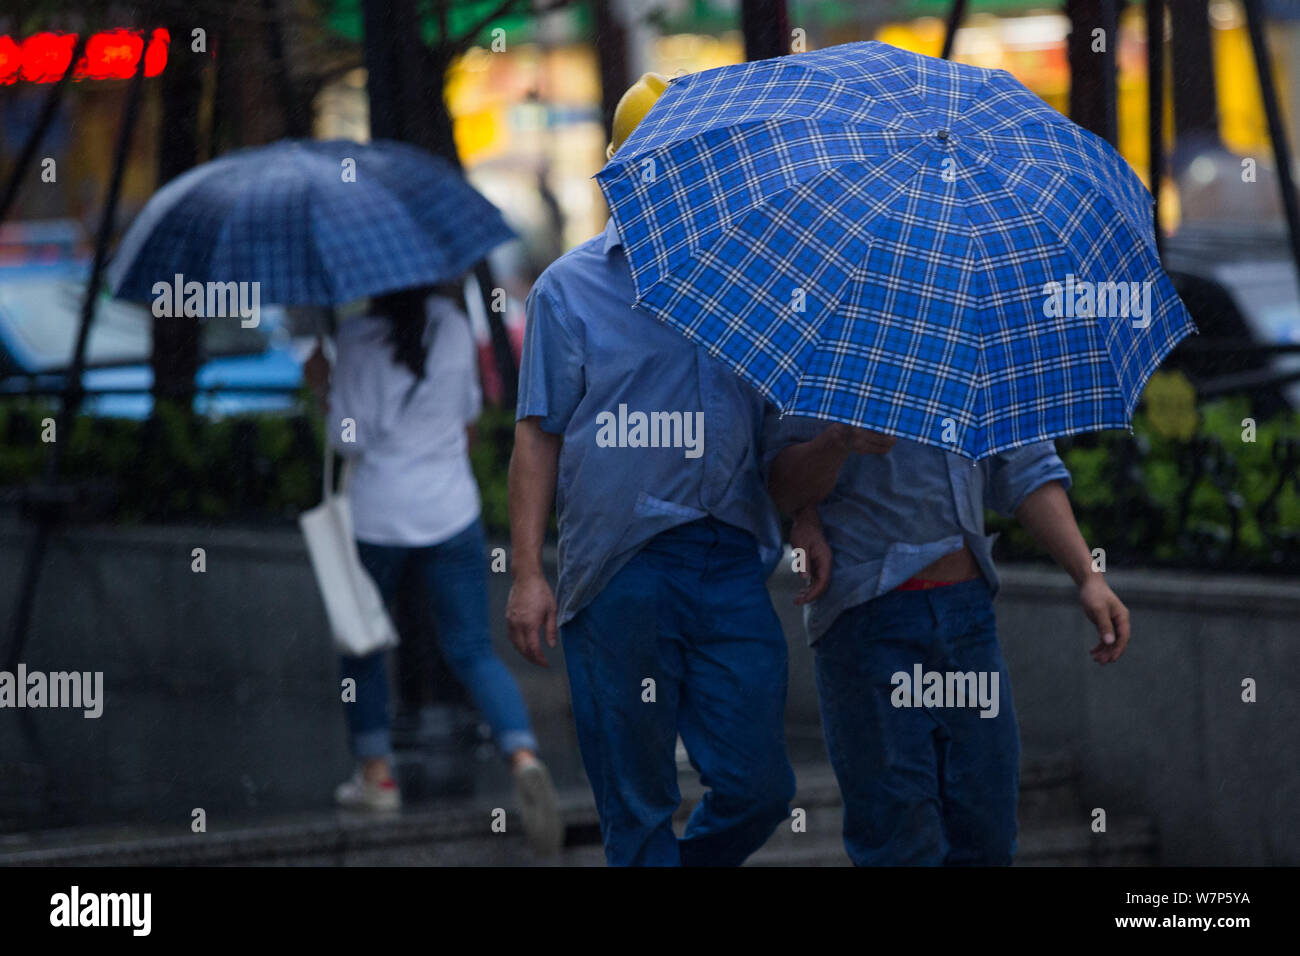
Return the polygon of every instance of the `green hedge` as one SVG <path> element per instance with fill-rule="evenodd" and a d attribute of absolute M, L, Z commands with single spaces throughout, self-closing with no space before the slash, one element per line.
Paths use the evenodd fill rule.
<path fill-rule="evenodd" d="M 323 436 L 319 416 L 311 414 L 305 395 L 294 414 L 266 414 L 217 419 L 196 418 L 164 405 L 150 421 L 84 417 L 75 418 L 60 470 L 61 479 L 76 484 L 106 483 L 113 486 L 115 500 L 103 517 L 122 522 L 224 521 L 242 524 L 289 523 L 320 500 Z M 50 447 L 41 440 L 43 418 L 56 416 L 56 406 L 44 401 L 0 403 L 0 488 L 17 489 L 39 478 Z M 479 440 L 472 452 L 472 463 L 482 491 L 485 520 L 493 533 L 507 530 L 506 473 L 514 417 L 504 410 L 488 409 L 479 425 Z"/>
<path fill-rule="evenodd" d="M 1181 442 L 1161 434 L 1143 410 L 1134 415 L 1133 433 L 1109 432 L 1057 441 L 1058 451 L 1073 476 L 1071 496 L 1081 529 L 1090 545 L 1122 557 L 1125 563 L 1290 571 L 1300 570 L 1300 490 L 1294 461 L 1288 463 L 1283 453 L 1300 438 L 1300 414 L 1290 413 L 1256 425 L 1254 442 L 1243 441 L 1243 420 L 1251 416 L 1247 398 L 1222 399 L 1200 406 L 1194 439 Z M 999 556 L 1036 559 L 1042 555 L 1016 522 L 994 518 L 990 529 L 1003 532 Z M 1233 503 L 1238 517 L 1237 546 L 1232 548 Z"/>
<path fill-rule="evenodd" d="M 1072 500 L 1089 543 L 1125 563 L 1219 566 L 1246 569 L 1294 569 L 1300 557 L 1300 503 L 1295 464 L 1280 453 L 1300 446 L 1300 415 L 1292 413 L 1258 425 L 1255 443 L 1242 441 L 1242 421 L 1250 412 L 1245 399 L 1217 401 L 1200 407 L 1196 444 L 1162 437 L 1142 411 L 1135 418 L 1133 434 L 1112 432 L 1057 442 L 1074 481 Z M 288 523 L 319 499 L 322 433 L 319 418 L 310 412 L 305 397 L 296 413 L 210 420 L 192 418 L 166 408 L 148 422 L 82 417 L 74 422 L 61 473 L 69 482 L 106 483 L 116 488 L 115 502 L 100 517 L 125 523 L 204 521 L 258 525 Z M 506 473 L 513 436 L 513 416 L 509 410 L 489 408 L 481 419 L 471 460 L 481 491 L 485 524 L 491 534 L 504 535 L 508 529 Z M 40 402 L 0 403 L 0 488 L 30 485 L 39 476 L 49 447 L 41 441 L 41 419 L 54 414 L 52 405 Z M 1042 555 L 1015 522 L 995 519 L 991 529 L 1004 531 L 997 553 L 1004 558 L 1041 559 Z M 1231 548 L 1233 503 L 1238 503 L 1237 547 Z M 1205 473 L 1189 486 L 1189 478 L 1200 460 Z"/>

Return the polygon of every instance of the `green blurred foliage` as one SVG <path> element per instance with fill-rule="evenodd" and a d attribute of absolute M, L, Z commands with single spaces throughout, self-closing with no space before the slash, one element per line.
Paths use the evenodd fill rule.
<path fill-rule="evenodd" d="M 113 495 L 104 519 L 122 522 L 223 521 L 250 524 L 290 521 L 319 500 L 322 446 L 319 421 L 303 413 L 214 419 L 194 416 L 164 403 L 148 421 L 81 416 L 74 419 L 64 449 L 59 479 L 72 484 L 111 484 Z M 41 438 L 41 419 L 56 416 L 54 406 L 36 403 L 7 403 L 0 406 L 0 487 L 12 488 L 37 481 L 50 448 Z"/>
<path fill-rule="evenodd" d="M 323 440 L 320 419 L 301 410 L 295 415 L 260 415 L 211 419 L 189 416 L 182 410 L 162 404 L 153 419 L 140 421 L 82 416 L 74 420 L 59 475 L 67 482 L 110 481 L 116 488 L 116 503 L 106 519 L 131 523 L 198 520 L 246 523 L 289 522 L 320 499 Z M 515 421 L 511 410 L 488 407 L 479 422 L 470 460 L 482 494 L 484 520 L 491 534 L 508 534 L 507 472 Z M 53 403 L 30 401 L 0 403 L 0 488 L 16 488 L 38 480 L 50 446 L 41 440 L 41 420 L 58 416 Z"/>
<path fill-rule="evenodd" d="M 1134 416 L 1133 433 L 1109 432 L 1057 441 L 1058 450 L 1072 477 L 1071 499 L 1082 531 L 1091 548 L 1105 547 L 1109 558 L 1121 556 L 1124 564 L 1164 564 L 1217 566 L 1255 570 L 1294 570 L 1300 536 L 1300 476 L 1284 456 L 1286 443 L 1300 439 L 1300 413 L 1292 412 L 1255 425 L 1255 441 L 1246 441 L 1244 421 L 1251 416 L 1248 398 L 1234 397 L 1201 404 L 1196 435 L 1189 444 L 1163 436 L 1141 410 Z M 1044 556 L 1017 522 L 991 516 L 989 529 L 1003 532 L 997 548 L 999 558 L 1041 560 Z M 1235 548 L 1232 533 L 1234 502 L 1238 524 Z"/>
<path fill-rule="evenodd" d="M 1058 441 L 1058 448 L 1073 477 L 1072 500 L 1089 546 L 1106 548 L 1109 562 L 1214 567 L 1248 570 L 1293 569 L 1300 550 L 1300 496 L 1295 465 L 1274 452 L 1300 440 L 1300 414 L 1292 413 L 1258 424 L 1254 443 L 1241 440 L 1250 405 L 1243 399 L 1227 399 L 1201 405 L 1196 445 L 1164 438 L 1141 412 L 1135 417 L 1133 433 L 1111 432 Z M 322 437 L 319 417 L 308 412 L 305 402 L 296 414 L 204 419 L 164 406 L 147 422 L 81 417 L 74 421 L 61 472 L 65 480 L 112 482 L 117 501 L 103 519 L 130 523 L 195 521 L 285 525 L 319 501 Z M 507 471 L 515 426 L 511 410 L 488 407 L 479 422 L 470 460 L 481 492 L 484 522 L 490 535 L 508 535 Z M 39 478 L 49 446 L 41 441 L 41 420 L 56 415 L 51 403 L 29 401 L 0 404 L 0 488 L 28 484 Z M 1003 531 L 997 554 L 1002 559 L 1042 560 L 1046 558 L 1016 522 L 990 516 L 990 529 Z M 1235 551 L 1230 545 L 1233 497 L 1239 501 L 1239 530 Z M 1189 488 L 1189 480 L 1198 468 L 1202 472 Z"/>
<path fill-rule="evenodd" d="M 485 405 L 484 411 L 477 424 L 476 440 L 471 448 L 471 463 L 480 491 L 483 521 L 489 536 L 508 537 L 508 489 L 507 476 L 510 453 L 512 447 L 515 421 L 513 410 Z"/>

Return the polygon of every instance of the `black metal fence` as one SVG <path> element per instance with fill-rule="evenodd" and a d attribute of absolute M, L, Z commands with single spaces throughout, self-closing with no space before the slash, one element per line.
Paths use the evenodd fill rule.
<path fill-rule="evenodd" d="M 1103 549 L 1107 565 L 1182 568 L 1246 573 L 1289 574 L 1300 572 L 1300 417 L 1291 412 L 1259 425 L 1252 439 L 1204 431 L 1184 440 L 1163 438 L 1140 421 L 1133 434 L 1111 433 L 1058 440 L 1058 450 L 1073 476 L 1072 497 L 1080 525 L 1091 547 Z M 998 549 L 1000 559 L 1042 560 L 1042 552 L 1014 522 L 997 519 L 992 527 L 1003 532 Z M 1242 407 L 1239 402 L 1212 406 L 1221 427 L 1227 424 L 1223 408 Z"/>
<path fill-rule="evenodd" d="M 1105 549 L 1108 563 L 1275 573 L 1300 572 L 1300 414 L 1286 409 L 1243 429 L 1253 405 L 1244 395 L 1200 404 L 1195 434 L 1180 439 L 1163 435 L 1144 411 L 1136 415 L 1133 433 L 1109 432 L 1058 440 L 1057 447 L 1073 476 L 1072 500 L 1089 544 Z M 82 417 L 74 421 L 65 454 L 64 481 L 47 489 L 36 482 L 48 446 L 41 442 L 41 404 L 0 402 L 0 498 L 31 512 L 57 509 L 62 520 L 136 522 L 216 522 L 252 525 L 287 524 L 319 498 L 322 435 L 318 418 L 304 405 L 291 413 L 211 419 L 164 413 L 142 421 Z M 509 410 L 489 408 L 480 424 L 480 443 L 472 455 L 490 534 L 506 535 L 506 473 L 514 419 Z M 1002 531 L 999 558 L 1043 561 L 1042 552 L 1014 522 L 993 521 L 993 528 Z"/>

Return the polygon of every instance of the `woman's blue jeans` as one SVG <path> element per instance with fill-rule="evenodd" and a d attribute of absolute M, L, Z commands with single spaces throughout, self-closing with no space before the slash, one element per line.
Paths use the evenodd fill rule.
<path fill-rule="evenodd" d="M 464 685 L 491 728 L 499 749 L 507 755 L 521 749 L 537 750 L 524 701 L 513 678 L 492 647 L 488 615 L 486 554 L 481 520 L 476 520 L 469 528 L 443 543 L 426 547 L 387 546 L 358 541 L 359 558 L 387 603 L 392 603 L 406 561 L 415 561 L 424 590 L 431 602 L 437 640 L 452 671 Z M 341 675 L 356 681 L 356 701 L 345 704 L 353 753 L 359 759 L 386 757 L 392 753 L 386 651 L 360 657 L 341 655 Z"/>

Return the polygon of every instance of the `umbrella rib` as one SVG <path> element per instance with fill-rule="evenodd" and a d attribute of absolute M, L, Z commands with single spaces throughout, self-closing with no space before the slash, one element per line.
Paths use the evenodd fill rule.
<path fill-rule="evenodd" d="M 1037 125 L 1069 127 L 1076 126 L 1073 122 L 1053 109 L 1050 105 L 1020 83 L 1009 71 L 1002 69 L 989 70 L 981 84 L 966 101 L 958 115 L 964 117 L 976 106 L 989 106 L 991 101 L 981 99 L 982 94 L 991 88 L 995 80 L 1009 81 L 1011 86 L 997 92 L 999 97 L 1019 96 L 1030 100 L 1030 105 L 1039 118 L 1026 120 L 1022 115 L 1003 116 L 999 124 L 991 126 L 981 121 L 977 126 L 980 136 L 1000 136 L 1004 130 L 1022 129 L 1027 126 Z"/>
<path fill-rule="evenodd" d="M 128 285 L 138 289 L 138 279 L 134 274 L 138 267 L 139 255 L 149 244 L 159 223 L 163 222 L 185 199 L 192 189 L 215 174 L 223 171 L 222 157 L 181 174 L 162 186 L 153 196 L 151 202 L 160 202 L 172 193 L 175 197 L 157 212 L 151 211 L 148 206 L 139 213 L 120 241 L 107 273 L 115 297 L 122 297 L 119 290 Z M 144 297 L 144 293 L 128 292 L 126 298 Z"/>
<path fill-rule="evenodd" d="M 981 322 L 979 326 L 979 346 L 976 350 L 976 371 L 977 387 L 974 394 L 981 395 L 981 413 L 976 419 L 976 426 L 982 439 L 985 440 L 990 423 L 991 412 L 984 397 L 989 378 L 986 356 L 984 347 L 985 341 L 984 329 Z M 987 270 L 991 268 L 992 259 L 968 213 L 969 196 L 959 206 L 967 223 L 969 240 L 972 246 L 978 249 L 986 266 L 986 271 L 973 270 L 973 275 L 981 278 L 986 288 L 984 296 L 976 297 L 977 301 L 981 298 L 988 298 Z M 989 303 L 984 301 L 974 311 L 981 317 Z"/>
<path fill-rule="evenodd" d="M 877 117 L 871 117 L 872 122 L 902 130 L 913 129 L 905 123 L 910 116 L 932 114 L 938 112 L 922 97 L 920 75 L 914 64 L 898 64 L 894 67 L 908 76 L 909 82 L 905 89 L 893 92 L 905 94 L 914 108 L 906 110 L 887 102 L 881 97 L 855 88 L 819 61 L 800 61 L 796 55 L 762 62 L 769 70 L 795 71 L 817 77 L 847 99 L 863 102 L 869 107 L 887 111 L 895 117 L 887 121 Z M 706 125 L 692 131 L 689 136 L 676 138 L 656 149 L 678 146 L 708 132 L 746 127 L 753 123 L 797 121 L 827 123 L 839 122 L 851 126 L 850 120 L 835 121 L 822 116 L 776 114 L 741 123 L 727 120 L 728 112 L 720 109 L 716 115 L 717 125 Z M 719 78 L 709 76 L 714 70 L 706 70 L 676 81 L 682 91 L 676 101 L 689 100 L 690 90 L 703 83 L 716 83 Z M 635 132 L 620 152 L 619 159 L 611 160 L 596 176 L 620 162 L 626 163 L 646 155 L 638 149 L 640 137 Z M 737 67 L 722 67 L 718 70 L 737 70 Z M 741 68 L 750 68 L 753 64 L 742 64 Z"/>
<path fill-rule="evenodd" d="M 1063 161 L 1039 155 L 1028 155 L 1024 153 L 1009 155 L 992 147 L 997 141 L 1010 142 L 1024 139 L 1008 134 L 980 134 L 973 138 L 989 142 L 988 154 L 996 160 L 994 164 L 1005 172 L 1010 173 L 1003 164 L 1018 161 L 1038 168 L 1059 170 L 1062 175 L 1075 179 L 1084 174 L 1081 168 Z M 1103 142 L 1087 131 L 1067 123 L 1063 124 L 1048 122 L 1031 122 L 1021 128 L 1041 127 L 1045 130 L 1053 129 L 1093 139 L 1104 146 L 1100 159 L 1109 161 L 1114 175 L 1122 179 L 1131 180 L 1127 186 L 1141 186 L 1128 165 Z M 1148 209 L 1134 210 L 1139 213 L 1137 222 L 1142 223 L 1147 219 Z M 1094 180 L 1084 179 L 1089 189 L 1096 189 L 1098 184 Z M 1148 192 L 1144 186 L 1137 193 Z M 1071 148 L 1063 143 L 1061 148 Z"/>
<path fill-rule="evenodd" d="M 593 176 L 600 185 L 619 176 L 631 174 L 630 167 L 649 159 L 667 156 L 706 135 L 724 130 L 734 130 L 746 133 L 767 126 L 775 133 L 790 125 L 816 123 L 820 127 L 833 126 L 849 134 L 856 134 L 864 138 L 871 134 L 858 128 L 859 124 L 846 119 L 833 119 L 802 116 L 776 116 L 751 120 L 727 126 L 711 127 L 694 132 L 690 136 L 660 144 L 644 151 L 624 154 L 622 150 Z M 879 134 L 921 138 L 925 131 L 893 121 L 880 121 Z M 810 130 L 806 138 L 814 141 L 820 138 L 817 131 Z M 734 167 L 729 166 L 718 170 L 718 175 L 722 175 Z M 825 167 L 818 167 L 817 173 L 825 172 Z M 881 153 L 885 156 L 893 155 L 893 151 Z M 737 159 L 737 165 L 744 160 Z"/>

